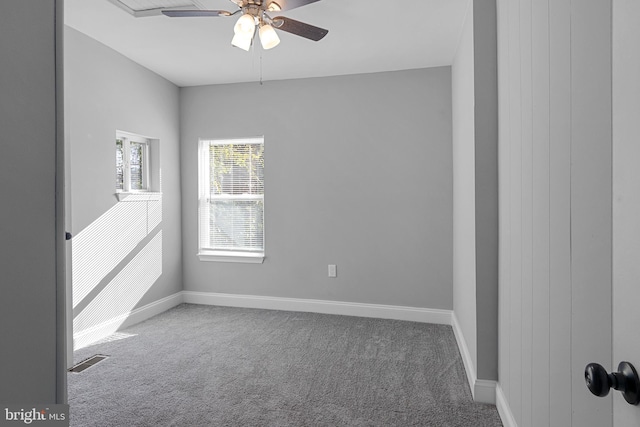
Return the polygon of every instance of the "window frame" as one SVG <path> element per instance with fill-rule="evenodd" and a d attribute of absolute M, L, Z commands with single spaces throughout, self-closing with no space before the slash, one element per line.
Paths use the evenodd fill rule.
<path fill-rule="evenodd" d="M 261 200 L 263 208 L 262 217 L 262 251 L 223 250 L 203 247 L 203 235 L 209 235 L 209 216 L 204 221 L 202 211 L 204 203 L 209 203 L 210 193 L 210 173 L 211 169 L 209 151 L 210 145 L 245 145 L 252 144 L 264 146 L 264 136 L 257 137 L 216 139 L 208 138 L 200 138 L 198 142 L 198 205 L 197 209 L 198 223 L 198 250 L 197 255 L 200 261 L 234 262 L 245 263 L 264 263 L 266 247 L 265 236 L 264 189 L 262 195 L 229 195 L 225 197 L 215 197 L 221 200 Z"/>
<path fill-rule="evenodd" d="M 123 160 L 123 188 L 117 188 L 118 184 L 117 159 L 114 179 L 115 195 L 118 201 L 160 200 L 162 193 L 160 182 L 159 140 L 156 138 L 144 136 L 120 130 L 116 130 L 116 153 L 118 149 L 118 140 L 122 140 Z M 131 167 L 130 163 L 131 149 L 131 143 L 141 144 L 143 146 L 142 159 L 143 170 L 142 173 L 143 189 L 131 189 Z"/>

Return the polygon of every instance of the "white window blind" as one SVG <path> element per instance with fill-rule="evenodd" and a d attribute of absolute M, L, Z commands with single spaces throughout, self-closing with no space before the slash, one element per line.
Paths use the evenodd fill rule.
<path fill-rule="evenodd" d="M 200 157 L 199 164 L 199 229 L 200 253 L 264 254 L 264 145 L 263 138 L 252 138 L 235 140 L 201 140 L 199 150 Z"/>
<path fill-rule="evenodd" d="M 130 188 L 132 190 L 147 190 L 146 178 L 145 174 L 147 169 L 146 160 L 146 156 L 147 144 L 145 143 L 131 141 L 130 144 Z"/>
<path fill-rule="evenodd" d="M 116 190 L 124 190 L 124 170 L 125 164 L 124 145 L 124 141 L 121 139 L 116 139 Z"/>

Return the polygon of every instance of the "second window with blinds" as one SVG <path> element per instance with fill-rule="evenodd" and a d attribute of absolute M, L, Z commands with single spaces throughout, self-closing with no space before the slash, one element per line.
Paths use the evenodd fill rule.
<path fill-rule="evenodd" d="M 249 262 L 262 263 L 264 256 L 264 137 L 199 141 L 199 177 L 198 181 L 199 199 L 199 258 L 203 261 Z"/>

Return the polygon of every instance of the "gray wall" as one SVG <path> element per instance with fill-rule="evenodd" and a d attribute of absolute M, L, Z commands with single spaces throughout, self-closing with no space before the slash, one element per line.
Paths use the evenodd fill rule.
<path fill-rule="evenodd" d="M 183 209 L 183 254 L 185 290 L 194 291 L 316 299 L 448 309 L 452 309 L 452 197 L 451 90 L 450 67 L 397 72 L 272 82 L 183 88 L 181 92 L 181 150 Z M 266 260 L 262 265 L 202 262 L 197 259 L 197 138 L 221 138 L 265 135 L 265 184 Z M 328 263 L 338 264 L 338 279 L 327 279 Z"/>
<path fill-rule="evenodd" d="M 475 178 L 476 238 L 476 283 L 478 366 L 478 375 L 480 379 L 494 380 L 498 379 L 497 364 L 498 342 L 498 158 L 498 91 L 497 68 L 497 33 L 496 0 L 474 0 L 473 16 L 474 22 L 474 81 L 475 111 L 474 123 L 475 127 Z"/>
<path fill-rule="evenodd" d="M 65 74 L 66 129 L 71 159 L 71 199 L 74 312 L 75 333 L 182 290 L 179 148 L 179 91 L 176 86 L 118 53 L 67 26 L 65 33 Z M 117 129 L 159 139 L 160 159 L 152 168 L 160 168 L 162 200 L 154 202 L 118 202 L 115 196 L 115 135 Z"/>
<path fill-rule="evenodd" d="M 2 154 L 0 158 L 0 178 L 3 200 L 0 215 L 2 294 L 0 303 L 0 403 L 24 402 L 63 403 L 64 376 L 56 376 L 62 366 L 56 346 L 56 327 L 58 320 L 56 313 L 57 285 L 56 257 L 57 238 L 62 237 L 56 231 L 56 174 L 62 172 L 56 165 L 56 41 L 56 5 L 61 6 L 58 2 L 51 0 L 12 0 L 0 2 L 0 55 L 3 59 L 0 69 L 0 120 Z"/>
<path fill-rule="evenodd" d="M 496 19 L 495 0 L 475 0 L 470 4 L 454 63 L 452 75 L 454 148 L 454 310 L 467 344 L 478 379 L 497 380 L 498 324 L 497 314 L 498 298 L 498 181 L 497 62 Z"/>
<path fill-rule="evenodd" d="M 601 399 L 591 396 L 584 384 L 584 366 L 592 361 L 611 366 L 611 2 L 600 0 L 539 2 L 535 0 L 498 0 L 500 132 L 500 204 L 499 389 L 518 426 L 611 426 L 611 398 Z"/>

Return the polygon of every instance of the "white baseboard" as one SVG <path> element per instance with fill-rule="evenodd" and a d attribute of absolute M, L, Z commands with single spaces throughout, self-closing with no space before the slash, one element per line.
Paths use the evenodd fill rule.
<path fill-rule="evenodd" d="M 308 312 L 378 318 L 410 321 L 439 324 L 451 325 L 451 310 L 445 310 L 374 304 L 319 300 L 228 294 L 203 292 L 183 291 L 184 303 L 236 307 Z"/>
<path fill-rule="evenodd" d="M 473 361 L 457 318 L 454 311 L 452 314 L 452 326 L 454 333 L 461 355 L 465 369 L 470 389 L 475 398 L 475 384 L 477 377 Z"/>
<path fill-rule="evenodd" d="M 502 389 L 498 383 L 496 390 L 496 406 L 499 414 L 503 423 L 504 427 L 518 427 L 512 412 Z"/>
<path fill-rule="evenodd" d="M 465 369 L 469 386 L 471 390 L 474 401 L 482 403 L 496 404 L 496 393 L 497 381 L 478 379 L 473 361 L 457 318 L 454 312 L 452 312 L 452 326 L 456 340 L 458 344 Z"/>
<path fill-rule="evenodd" d="M 75 350 L 88 346 L 95 342 L 105 338 L 117 331 L 141 322 L 161 313 L 182 303 L 183 299 L 182 291 L 133 310 L 128 313 L 120 315 L 89 328 L 73 333 L 73 345 Z"/>
<path fill-rule="evenodd" d="M 496 404 L 496 392 L 497 382 L 492 380 L 476 379 L 474 386 L 474 401 L 481 403 Z"/>

